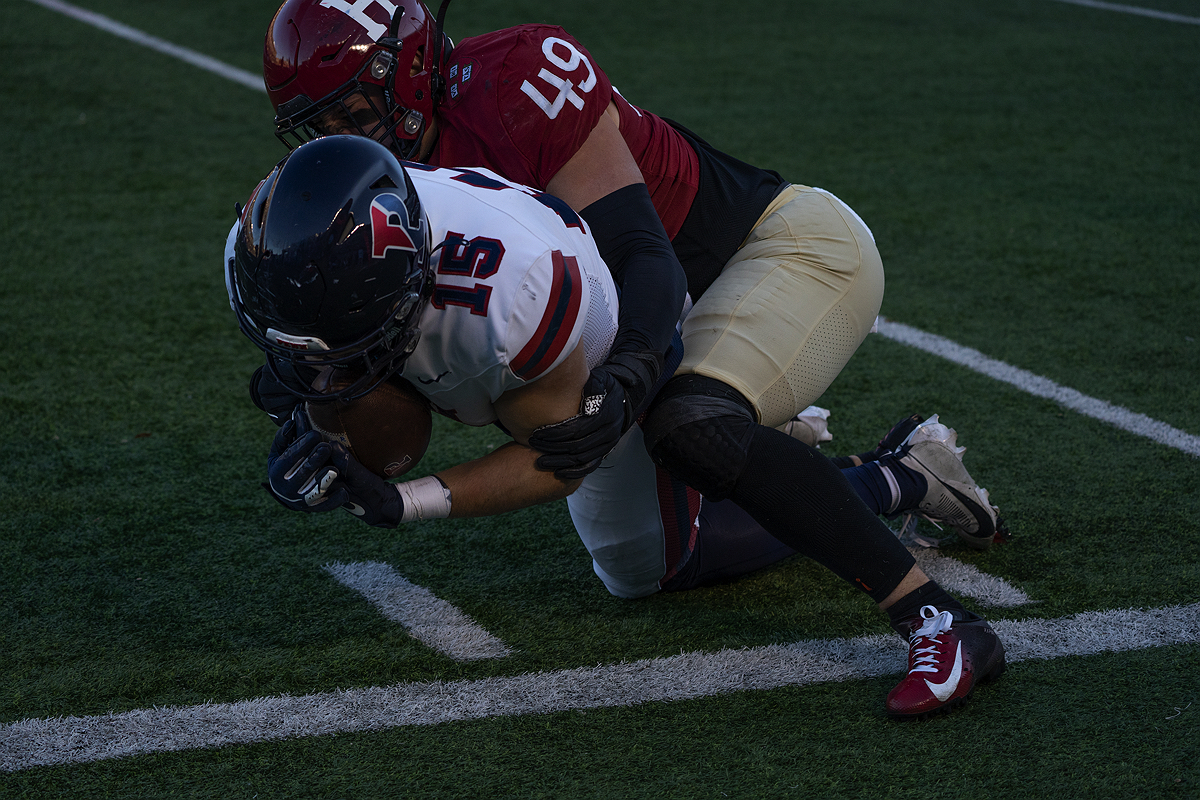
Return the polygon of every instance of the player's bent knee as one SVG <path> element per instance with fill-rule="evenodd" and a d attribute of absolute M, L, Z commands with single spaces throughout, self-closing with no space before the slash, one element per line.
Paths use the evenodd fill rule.
<path fill-rule="evenodd" d="M 757 423 L 748 401 L 732 388 L 714 379 L 697 375 L 683 375 L 672 378 L 658 395 L 648 411 L 642 426 L 648 451 L 654 462 L 711 500 L 725 499 L 732 493 L 748 459 L 748 451 Z"/>

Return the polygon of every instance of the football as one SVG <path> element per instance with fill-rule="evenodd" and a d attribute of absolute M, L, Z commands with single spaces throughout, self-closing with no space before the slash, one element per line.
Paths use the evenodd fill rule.
<path fill-rule="evenodd" d="M 410 470 L 424 456 L 431 437 L 432 415 L 428 401 L 401 378 L 392 378 L 364 396 L 349 401 L 307 402 L 306 409 L 312 427 L 328 441 L 337 441 L 346 446 L 360 463 L 382 478 L 394 478 Z M 322 392 L 331 392 L 349 386 L 356 377 L 352 372 L 335 368 L 325 368 L 313 383 L 313 388 Z"/>

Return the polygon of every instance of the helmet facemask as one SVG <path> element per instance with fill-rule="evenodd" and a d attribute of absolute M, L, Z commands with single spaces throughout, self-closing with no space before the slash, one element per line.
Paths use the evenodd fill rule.
<path fill-rule="evenodd" d="M 394 85 L 394 74 L 399 60 L 395 54 L 381 47 L 353 79 L 325 97 L 314 102 L 304 95 L 299 95 L 280 105 L 276 118 L 276 136 L 290 149 L 322 136 L 348 134 L 365 136 L 385 145 L 401 158 L 411 160 L 419 149 L 427 126 L 424 115 L 415 108 L 405 108 L 394 102 L 394 92 L 386 87 Z M 364 79 L 364 74 L 370 75 L 370 80 Z"/>
<path fill-rule="evenodd" d="M 294 365 L 320 369 L 332 367 L 349 371 L 356 376 L 350 384 L 336 391 L 299 393 L 302 399 L 320 402 L 352 400 L 369 393 L 400 370 L 419 342 L 421 330 L 414 324 L 429 293 L 416 291 L 405 293 L 393 314 L 378 328 L 356 342 L 333 349 L 318 337 L 295 336 L 270 328 L 261 334 L 252 324 L 248 332 L 245 318 L 238 314 L 243 332 L 263 350 L 274 357 L 267 360 L 268 369 L 280 384 L 289 385 L 278 369 L 278 360 L 291 361 Z"/>

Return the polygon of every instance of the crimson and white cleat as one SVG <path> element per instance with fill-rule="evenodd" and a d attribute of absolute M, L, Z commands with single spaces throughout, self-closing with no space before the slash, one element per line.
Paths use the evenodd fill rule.
<path fill-rule="evenodd" d="M 957 432 L 939 422 L 936 414 L 915 428 L 895 454 L 901 464 L 920 473 L 926 478 L 928 489 L 919 504 L 917 513 L 936 524 L 943 523 L 950 525 L 968 546 L 982 550 L 989 549 L 999 532 L 1005 539 L 1003 523 L 999 517 L 999 509 L 991 504 L 988 491 L 978 486 L 961 461 L 966 447 L 957 447 Z"/>
<path fill-rule="evenodd" d="M 833 437 L 828 431 L 829 410 L 815 406 L 809 406 L 783 425 L 779 426 L 779 430 L 800 441 L 812 447 L 819 447 L 820 443 L 831 441 Z"/>
<path fill-rule="evenodd" d="M 998 679 L 1006 667 L 1004 647 L 989 624 L 973 614 L 971 619 L 956 621 L 952 613 L 928 605 L 921 608 L 920 616 L 912 621 L 909 639 L 909 662 L 907 676 L 888 694 L 885 711 L 893 718 L 913 719 L 951 710 L 966 702 L 976 685 Z"/>

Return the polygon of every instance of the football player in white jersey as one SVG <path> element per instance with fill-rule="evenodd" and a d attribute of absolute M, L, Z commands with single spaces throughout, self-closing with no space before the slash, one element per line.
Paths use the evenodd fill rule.
<path fill-rule="evenodd" d="M 242 214 L 226 264 L 230 301 L 244 333 L 276 361 L 310 368 L 331 365 L 356 368 L 362 377 L 337 396 L 356 397 L 400 373 L 442 410 L 470 424 L 501 423 L 514 437 L 514 445 L 417 481 L 391 485 L 359 465 L 346 449 L 307 428 L 302 410 L 278 432 L 269 459 L 270 488 L 283 504 L 301 511 L 328 511 L 342 506 L 371 524 L 390 528 L 411 519 L 492 514 L 568 496 L 572 517 L 602 579 L 614 594 L 633 597 L 670 587 L 681 574 L 694 583 L 696 572 L 673 574 L 670 548 L 663 545 L 661 491 L 636 425 L 582 482 L 539 469 L 529 437 L 579 416 L 602 413 L 602 398 L 585 396 L 589 372 L 607 353 L 617 328 L 617 291 L 583 222 L 560 200 L 500 179 L 487 171 L 411 166 L 411 177 L 386 148 L 364 137 L 334 136 L 300 146 L 259 184 Z M 892 624 L 910 637 L 910 653 L 927 646 L 958 648 L 953 665 L 919 663 L 888 697 L 888 712 L 895 716 L 919 716 L 964 702 L 977 683 L 998 677 L 1004 668 L 1004 648 L 986 621 L 971 613 L 911 564 L 911 558 L 846 485 L 844 497 L 807 496 L 811 511 L 804 535 L 774 547 L 795 547 L 865 591 L 894 616 L 869 583 L 878 581 L 924 600 L 917 626 Z M 679 566 L 701 561 L 704 526 L 748 531 L 757 540 L 768 539 L 744 511 L 729 503 L 714 503 L 706 521 L 699 502 L 682 517 L 681 543 L 693 547 Z M 930 670 L 940 672 L 937 692 L 921 685 Z M 848 502 L 862 512 L 835 524 Z M 915 433 L 904 446 L 908 458 L 921 443 Z"/>
<path fill-rule="evenodd" d="M 230 301 L 246 334 L 272 356 L 272 368 L 351 363 L 362 349 L 362 379 L 341 394 L 356 395 L 396 370 L 442 414 L 472 426 L 499 423 L 522 446 L 534 430 L 576 415 L 589 369 L 606 357 L 617 327 L 618 301 L 612 278 L 578 216 L 555 197 L 505 181 L 485 170 L 437 169 L 409 163 L 405 171 L 381 146 L 361 137 L 328 137 L 301 148 L 257 187 L 225 246 Z M 633 430 L 594 474 L 568 482 L 532 465 L 537 453 L 525 447 L 503 448 L 481 459 L 358 502 L 341 481 L 308 486 L 311 468 L 282 477 L 319 440 L 302 436 L 308 423 L 301 411 L 283 428 L 277 442 L 271 481 L 276 495 L 294 508 L 320 511 L 346 504 L 371 524 L 392 525 L 418 517 L 487 515 L 567 497 L 573 521 L 593 560 L 595 571 L 613 594 L 629 598 L 730 578 L 793 554 L 729 503 L 703 504 L 699 494 L 654 465 Z M 351 469 L 363 481 L 374 483 L 347 454 L 324 447 L 315 454 L 338 462 L 321 475 Z M 309 233 L 330 228 L 348 233 L 315 262 Z M 399 332 L 386 330 L 398 316 L 407 321 Z M 702 528 L 709 544 L 702 558 L 698 550 Z M 374 323 L 381 313 L 389 321 L 382 330 Z M 306 501 L 293 491 L 302 482 Z M 423 215 L 412 213 L 419 196 Z M 283 454 L 299 438 L 304 443 Z"/>

